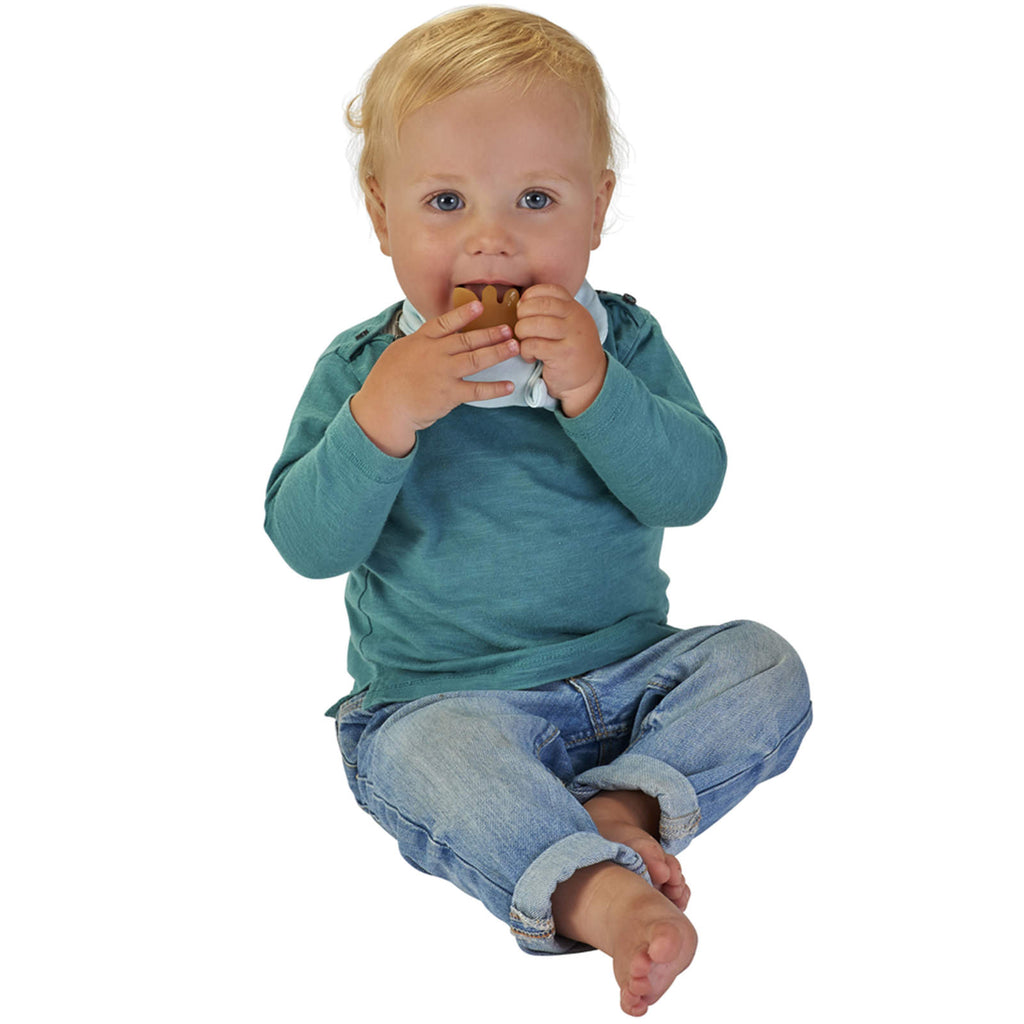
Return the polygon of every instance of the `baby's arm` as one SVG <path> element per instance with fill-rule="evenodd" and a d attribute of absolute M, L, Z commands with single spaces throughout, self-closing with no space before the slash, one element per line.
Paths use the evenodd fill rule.
<path fill-rule="evenodd" d="M 265 528 L 287 563 L 302 575 L 318 578 L 340 575 L 363 563 L 372 551 L 411 464 L 416 430 L 430 425 L 461 402 L 507 393 L 506 382 L 464 382 L 459 377 L 504 360 L 517 350 L 507 327 L 461 332 L 482 307 L 473 303 L 424 324 L 418 332 L 389 343 L 363 379 L 346 358 L 334 350 L 321 358 L 295 413 L 282 455 L 274 469 L 267 491 Z"/>
<path fill-rule="evenodd" d="M 726 467 L 725 449 L 716 427 L 705 415 L 682 368 L 664 338 L 656 321 L 645 311 L 633 305 L 628 310 L 635 323 L 635 342 L 612 353 L 600 393 L 583 413 L 575 417 L 559 416 L 562 427 L 613 493 L 642 523 L 652 526 L 676 526 L 694 524 L 708 512 L 719 494 Z"/>
<path fill-rule="evenodd" d="M 318 363 L 293 418 L 282 455 L 272 473 L 267 490 L 265 528 L 284 559 L 296 572 L 313 579 L 342 575 L 369 557 L 413 459 L 394 459 L 384 454 L 367 438 L 351 415 L 348 402 L 360 383 L 349 361 L 335 350 L 324 355 Z"/>

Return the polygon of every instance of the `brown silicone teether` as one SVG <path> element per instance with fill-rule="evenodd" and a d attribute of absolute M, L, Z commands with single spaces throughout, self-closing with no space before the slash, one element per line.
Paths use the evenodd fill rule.
<path fill-rule="evenodd" d="M 497 298 L 497 291 L 494 285 L 486 285 L 483 289 L 481 297 L 484 307 L 483 311 L 470 325 L 475 329 L 496 326 L 505 324 L 513 328 L 517 317 L 516 312 L 520 293 L 514 288 L 507 289 L 500 303 Z M 452 300 L 453 309 L 478 298 L 471 289 L 460 286 L 453 289 Z"/>

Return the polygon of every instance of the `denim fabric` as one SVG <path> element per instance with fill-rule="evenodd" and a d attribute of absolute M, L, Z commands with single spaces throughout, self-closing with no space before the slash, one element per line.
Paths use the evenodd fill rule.
<path fill-rule="evenodd" d="M 800 658 L 783 639 L 757 623 L 737 622 L 679 632 L 635 656 L 581 676 L 526 690 L 453 692 L 363 711 L 361 693 L 344 700 L 335 717 L 347 778 L 359 804 L 397 840 L 404 859 L 422 871 L 449 879 L 509 924 L 522 949 L 535 953 L 567 952 L 585 948 L 555 933 L 550 899 L 556 886 L 582 867 L 612 860 L 648 878 L 642 859 L 629 847 L 603 839 L 582 804 L 601 790 L 640 790 L 659 800 L 661 843 L 673 855 L 734 806 L 758 783 L 787 769 L 812 719 L 808 688 Z"/>

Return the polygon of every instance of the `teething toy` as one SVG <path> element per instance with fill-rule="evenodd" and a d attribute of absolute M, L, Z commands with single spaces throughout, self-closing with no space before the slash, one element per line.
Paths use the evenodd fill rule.
<path fill-rule="evenodd" d="M 497 297 L 497 290 L 494 285 L 485 285 L 480 297 L 485 309 L 471 324 L 474 329 L 503 325 L 514 327 L 519 296 L 518 289 L 508 287 L 500 303 Z M 454 309 L 478 298 L 471 289 L 460 286 L 454 289 L 452 295 L 452 305 Z"/>
<path fill-rule="evenodd" d="M 513 405 L 551 409 L 557 408 L 557 402 L 549 396 L 542 378 L 543 363 L 538 360 L 530 364 L 517 355 L 464 378 L 469 381 L 511 381 L 515 386 L 513 392 L 496 398 L 467 402 L 466 405 L 490 408 Z M 499 303 L 495 285 L 485 285 L 479 297 L 485 309 L 469 326 L 475 329 L 506 325 L 514 328 L 517 320 L 517 308 L 520 296 L 517 288 L 508 287 Z M 472 289 L 460 286 L 453 289 L 452 306 L 456 308 L 479 298 Z"/>

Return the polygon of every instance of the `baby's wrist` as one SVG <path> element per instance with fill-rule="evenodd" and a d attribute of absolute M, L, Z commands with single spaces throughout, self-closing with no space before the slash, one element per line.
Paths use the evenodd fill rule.
<path fill-rule="evenodd" d="M 364 434 L 375 446 L 387 455 L 397 458 L 403 458 L 411 452 L 416 442 L 416 429 L 388 403 L 377 402 L 362 389 L 351 398 L 350 409 L 353 418 Z"/>
<path fill-rule="evenodd" d="M 573 418 L 579 415 L 591 406 L 596 399 L 602 389 L 607 371 L 607 356 L 602 361 L 599 371 L 584 384 L 572 389 L 567 390 L 559 399 L 562 413 L 566 418 Z"/>

